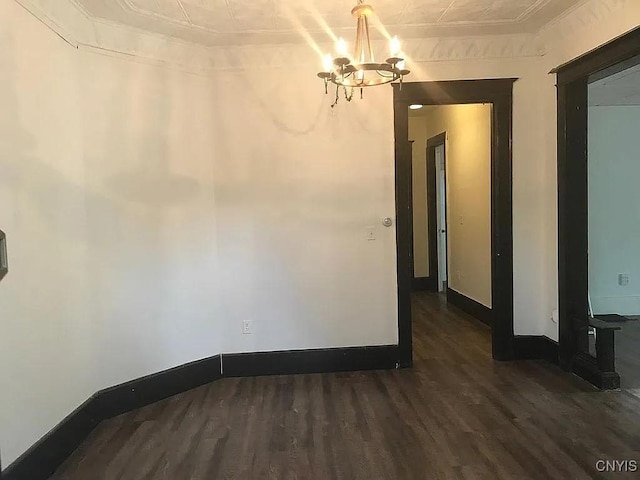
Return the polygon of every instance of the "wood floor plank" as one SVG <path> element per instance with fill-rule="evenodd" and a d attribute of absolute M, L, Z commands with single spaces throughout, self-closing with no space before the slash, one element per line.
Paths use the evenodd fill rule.
<path fill-rule="evenodd" d="M 444 479 L 615 479 L 638 478 L 638 472 L 600 473 L 595 468 L 597 459 L 640 460 L 640 398 L 628 391 L 602 392 L 553 366 L 540 361 L 496 362 L 491 359 L 490 329 L 429 292 L 414 295 L 414 368 L 403 370 L 223 379 L 101 423 L 56 473 L 52 480 L 81 480 L 344 479 Z"/>

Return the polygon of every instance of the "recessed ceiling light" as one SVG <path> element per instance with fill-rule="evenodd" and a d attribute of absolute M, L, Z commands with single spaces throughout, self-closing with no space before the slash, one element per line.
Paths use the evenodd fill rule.
<path fill-rule="evenodd" d="M 423 108 L 423 105 L 421 104 L 413 104 L 409 106 L 409 109 L 413 110 L 417 110 Z"/>

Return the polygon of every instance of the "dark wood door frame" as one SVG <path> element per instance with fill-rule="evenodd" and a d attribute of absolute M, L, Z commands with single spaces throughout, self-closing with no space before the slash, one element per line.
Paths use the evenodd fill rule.
<path fill-rule="evenodd" d="M 411 186 L 411 146 L 408 140 L 408 108 L 410 104 L 437 105 L 492 103 L 491 212 L 492 250 L 491 254 L 492 290 L 494 318 L 492 324 L 492 353 L 494 359 L 507 360 L 514 358 L 513 301 L 513 245 L 512 222 L 512 94 L 514 78 L 503 79 L 469 80 L 407 83 L 394 85 L 395 174 L 398 305 L 399 365 L 405 367 L 412 366 L 411 269 L 411 243 L 413 236 L 413 228 Z"/>
<path fill-rule="evenodd" d="M 557 170 L 558 206 L 558 283 L 559 305 L 559 360 L 561 367 L 568 371 L 572 371 L 603 388 L 614 388 L 619 379 L 612 375 L 604 375 L 590 356 L 584 354 L 587 338 L 588 310 L 588 177 L 587 167 L 588 117 L 588 85 L 591 81 L 611 73 L 626 65 L 629 60 L 640 55 L 640 27 L 574 60 L 558 67 L 550 72 L 557 74 Z"/>
<path fill-rule="evenodd" d="M 427 140 L 426 170 L 427 194 L 427 215 L 429 246 L 429 274 L 433 279 L 434 290 L 438 292 L 439 278 L 439 258 L 438 245 L 437 204 L 436 187 L 438 179 L 435 153 L 435 149 L 439 146 L 443 145 L 443 154 L 446 159 L 446 132 L 441 133 L 428 139 Z M 446 223 L 446 214 L 445 217 L 445 231 L 447 230 Z"/>

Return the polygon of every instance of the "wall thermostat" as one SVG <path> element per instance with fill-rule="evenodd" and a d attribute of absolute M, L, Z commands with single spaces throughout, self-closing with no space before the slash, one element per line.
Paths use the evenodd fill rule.
<path fill-rule="evenodd" d="M 6 236 L 4 232 L 0 229 L 0 281 L 7 274 L 8 270 L 7 256 L 6 241 Z"/>

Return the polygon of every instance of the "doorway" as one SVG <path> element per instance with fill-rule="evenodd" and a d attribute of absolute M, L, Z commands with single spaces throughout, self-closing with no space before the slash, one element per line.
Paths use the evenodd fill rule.
<path fill-rule="evenodd" d="M 427 176 L 428 192 L 434 192 L 429 195 L 428 205 L 433 205 L 435 211 L 429 211 L 428 225 L 431 240 L 430 244 L 431 252 L 430 258 L 434 258 L 432 269 L 433 274 L 436 279 L 436 285 L 438 293 L 447 293 L 447 273 L 448 269 L 447 248 L 447 211 L 446 148 L 446 131 L 438 135 L 427 140 Z"/>
<path fill-rule="evenodd" d="M 618 229 L 602 228 L 597 231 L 589 228 L 607 222 L 632 210 L 638 211 L 638 203 L 618 205 L 599 216 L 604 204 L 596 201 L 600 191 L 611 186 L 613 179 L 605 176 L 619 173 L 622 163 L 616 163 L 615 169 L 589 162 L 597 161 L 598 153 L 589 137 L 589 124 L 611 112 L 590 112 L 589 100 L 595 84 L 609 78 L 637 65 L 640 52 L 640 27 L 581 57 L 553 70 L 557 75 L 558 103 L 558 249 L 559 311 L 559 358 L 562 369 L 572 371 L 603 389 L 619 388 L 622 382 L 615 366 L 615 337 L 625 330 L 626 320 L 618 318 L 623 307 L 613 305 L 603 292 L 608 288 L 622 292 L 629 282 L 628 271 L 618 269 L 615 275 L 604 271 L 615 262 L 602 260 L 608 253 L 601 240 L 618 233 Z M 614 148 L 606 147 L 601 157 L 608 162 L 621 153 L 617 144 Z M 623 194 L 630 189 L 618 187 L 614 195 Z M 618 254 L 625 250 L 619 246 L 609 245 Z M 612 119 L 603 121 L 603 126 L 611 128 Z M 610 97 L 610 92 L 603 88 L 600 93 Z M 590 304 L 590 289 L 595 300 Z M 606 130 L 598 127 L 599 135 Z M 598 180 L 596 175 L 599 170 L 602 174 Z M 630 191 L 636 191 L 635 184 Z"/>
<path fill-rule="evenodd" d="M 413 197 L 414 279 L 415 285 L 426 285 L 430 288 L 419 289 L 443 293 L 439 299 L 490 326 L 492 317 L 491 228 L 491 200 L 492 104 L 469 103 L 431 106 L 413 105 L 409 115 L 409 135 L 413 141 L 412 176 Z M 420 145 L 427 150 L 420 153 Z"/>
<path fill-rule="evenodd" d="M 513 255 L 511 146 L 512 124 L 512 94 L 514 79 L 494 79 L 489 80 L 474 80 L 406 83 L 402 85 L 394 85 L 394 112 L 396 147 L 395 152 L 397 237 L 398 317 L 400 366 L 412 366 L 412 333 L 411 300 L 413 261 L 412 159 L 413 143 L 409 141 L 409 106 L 417 104 L 432 106 L 478 104 L 491 105 L 490 124 L 491 144 L 489 182 L 490 186 L 490 261 L 491 283 L 489 287 L 492 301 L 491 342 L 493 359 L 508 360 L 514 358 L 513 309 Z M 433 156 L 434 170 L 432 190 L 437 200 L 436 149 L 434 145 Z M 435 232 L 431 228 L 432 245 L 438 246 L 437 221 Z M 430 265 L 434 264 L 437 271 L 439 256 L 430 255 Z M 445 267 L 446 277 L 437 276 L 438 283 L 446 278 L 449 287 L 450 273 Z M 437 219 L 437 202 L 431 202 L 433 218 Z M 441 155 L 445 159 L 443 171 L 446 180 L 446 148 Z M 452 240 L 446 227 L 447 243 Z"/>
<path fill-rule="evenodd" d="M 427 139 L 426 146 L 426 174 L 427 196 L 427 214 L 429 258 L 429 272 L 433 279 L 433 291 L 446 294 L 447 286 L 447 203 L 446 198 L 447 194 L 446 183 L 446 131 Z"/>

